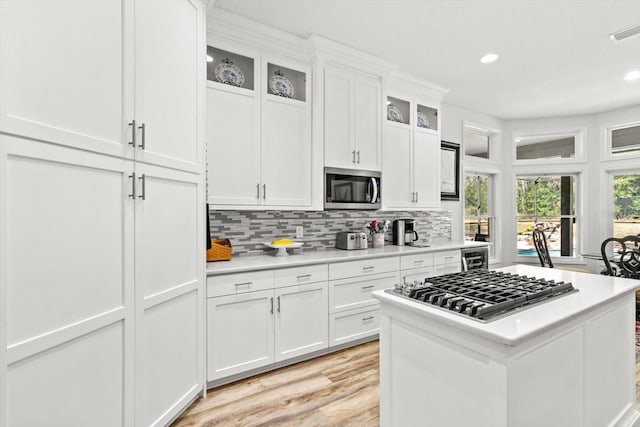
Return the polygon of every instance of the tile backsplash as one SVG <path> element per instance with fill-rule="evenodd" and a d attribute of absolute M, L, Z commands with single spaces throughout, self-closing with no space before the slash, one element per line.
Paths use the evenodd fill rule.
<path fill-rule="evenodd" d="M 416 229 L 422 242 L 441 242 L 450 240 L 452 231 L 452 217 L 450 211 L 367 211 L 345 210 L 313 211 L 227 211 L 209 210 L 211 239 L 226 237 L 232 241 L 234 256 L 261 254 L 274 251 L 261 244 L 281 238 L 295 238 L 296 226 L 303 226 L 304 237 L 296 240 L 304 242 L 303 251 L 313 251 L 335 246 L 336 232 L 353 230 L 362 231 L 364 226 L 372 220 L 383 221 L 387 219 L 392 220 L 399 218 L 412 218 L 416 220 Z M 391 226 L 385 237 L 387 244 L 391 244 L 392 238 Z"/>

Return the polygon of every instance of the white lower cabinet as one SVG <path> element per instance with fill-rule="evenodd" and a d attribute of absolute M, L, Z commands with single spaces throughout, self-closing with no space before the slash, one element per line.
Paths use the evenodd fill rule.
<path fill-rule="evenodd" d="M 400 264 L 400 257 L 388 257 L 388 258 L 353 261 L 333 264 L 329 265 L 329 275 L 331 279 L 329 283 L 329 344 L 333 346 L 338 345 L 377 334 L 379 330 L 378 315 L 378 309 L 379 303 L 372 296 L 373 291 L 391 288 L 400 280 L 399 272 Z"/>
<path fill-rule="evenodd" d="M 461 263 L 461 251 L 458 249 L 452 250 L 438 252 L 434 253 L 434 276 L 460 272 L 462 268 Z"/>
<path fill-rule="evenodd" d="M 328 312 L 327 265 L 264 271 L 209 277 L 207 287 L 209 296 L 226 292 L 230 294 L 207 298 L 207 357 L 208 381 L 216 380 L 322 349 L 328 348 Z M 291 285 L 292 282 L 304 282 L 317 279 L 314 283 Z M 248 291 L 252 286 L 263 290 Z M 277 287 L 281 283 L 289 286 Z"/>
<path fill-rule="evenodd" d="M 208 366 L 208 381 L 214 380 L 270 364 L 274 362 L 273 300 L 273 290 L 265 290 L 211 298 L 207 299 L 208 326 L 207 330 Z"/>
<path fill-rule="evenodd" d="M 276 362 L 328 347 L 327 300 L 327 281 L 305 285 L 291 286 L 275 290 L 276 308 L 275 319 L 275 358 Z"/>
<path fill-rule="evenodd" d="M 331 314 L 329 322 L 329 345 L 336 346 L 376 334 L 379 330 L 379 310 L 377 305 L 361 309 L 349 310 Z"/>

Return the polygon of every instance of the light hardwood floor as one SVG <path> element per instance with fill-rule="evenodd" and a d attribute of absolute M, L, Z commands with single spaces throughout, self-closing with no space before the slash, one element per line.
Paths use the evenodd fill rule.
<path fill-rule="evenodd" d="M 210 390 L 205 399 L 200 398 L 172 425 L 176 427 L 197 426 L 227 426 L 231 427 L 268 426 L 310 427 L 315 426 L 353 426 L 366 427 L 379 425 L 379 399 L 378 340 L 273 371 Z"/>

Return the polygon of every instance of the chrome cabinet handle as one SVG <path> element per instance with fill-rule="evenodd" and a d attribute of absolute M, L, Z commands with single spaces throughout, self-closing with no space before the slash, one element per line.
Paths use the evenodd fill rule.
<path fill-rule="evenodd" d="M 128 176 L 132 181 L 132 193 L 127 196 L 131 198 L 134 199 L 136 198 L 136 175 L 134 171 L 132 174 Z"/>
<path fill-rule="evenodd" d="M 309 279 L 311 276 L 311 274 L 306 274 L 304 275 L 299 275 L 298 274 L 297 279 L 306 279 L 304 278 Z"/>
<path fill-rule="evenodd" d="M 363 286 L 362 288 L 363 290 L 368 289 L 374 288 L 374 285 L 370 285 L 368 286 Z"/>
<path fill-rule="evenodd" d="M 134 118 L 128 125 L 132 127 L 132 138 L 130 142 L 127 143 L 135 148 L 136 146 L 136 133 L 137 131 L 136 122 Z"/>
<path fill-rule="evenodd" d="M 140 127 L 139 125 L 139 130 L 140 128 L 142 132 L 141 139 L 141 143 L 137 146 L 143 150 L 145 149 L 145 132 L 146 128 L 145 123 L 142 123 Z"/>
<path fill-rule="evenodd" d="M 258 200 L 260 197 L 260 185 L 259 183 L 256 185 L 257 189 L 257 196 L 256 196 Z"/>
<path fill-rule="evenodd" d="M 416 198 L 415 202 L 418 203 L 419 201 L 419 192 L 414 193 L 416 194 Z"/>
<path fill-rule="evenodd" d="M 280 312 L 281 312 L 281 305 L 280 296 L 278 296 L 277 299 L 277 311 Z"/>
<path fill-rule="evenodd" d="M 356 163 L 360 164 L 360 150 L 357 150 L 357 161 Z"/>
<path fill-rule="evenodd" d="M 414 260 L 414 264 L 422 263 L 426 260 Z"/>
<path fill-rule="evenodd" d="M 362 268 L 364 269 L 362 270 L 368 270 L 373 269 L 376 267 L 374 266 L 366 266 Z"/>
<path fill-rule="evenodd" d="M 143 174 L 138 178 L 140 180 L 141 184 L 141 194 L 137 197 L 143 200 L 146 200 L 146 185 L 145 187 L 146 180 L 146 176 L 147 175 Z"/>
<path fill-rule="evenodd" d="M 364 317 L 363 316 L 362 321 L 366 321 L 374 319 L 374 316 L 367 316 L 369 317 Z"/>
<path fill-rule="evenodd" d="M 266 199 L 266 184 L 263 184 L 263 199 Z"/>
<path fill-rule="evenodd" d="M 253 284 L 253 282 L 251 281 L 247 282 L 245 282 L 237 283 L 235 285 L 235 287 L 244 286 L 249 286 Z"/>
<path fill-rule="evenodd" d="M 412 192 L 412 202 L 416 202 L 416 193 L 414 192 Z"/>
<path fill-rule="evenodd" d="M 274 312 L 274 300 L 272 296 L 270 299 L 270 313 L 273 314 Z"/>

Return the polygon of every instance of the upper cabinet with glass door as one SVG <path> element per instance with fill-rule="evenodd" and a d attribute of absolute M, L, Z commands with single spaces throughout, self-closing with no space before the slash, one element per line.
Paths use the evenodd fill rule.
<path fill-rule="evenodd" d="M 220 89 L 228 89 L 232 87 L 244 89 L 250 91 L 254 91 L 254 66 L 255 60 L 251 57 L 228 51 L 211 46 L 207 46 L 207 82 L 216 82 L 212 86 L 216 86 Z M 216 83 L 228 86 L 218 86 Z"/>

